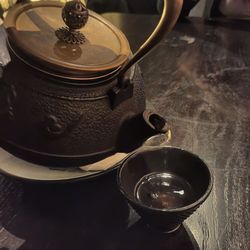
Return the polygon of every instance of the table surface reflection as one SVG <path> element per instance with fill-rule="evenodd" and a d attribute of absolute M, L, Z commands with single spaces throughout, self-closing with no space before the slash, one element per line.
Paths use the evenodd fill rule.
<path fill-rule="evenodd" d="M 215 181 L 213 190 L 207 201 L 188 219 L 179 231 L 169 235 L 160 233 L 145 226 L 138 215 L 129 207 L 117 189 L 115 172 L 93 179 L 81 182 L 51 185 L 24 183 L 0 175 L 0 249 L 33 249 L 37 250 L 48 249 L 92 249 L 113 250 L 134 249 L 138 250 L 157 249 L 219 249 L 246 250 L 250 249 L 250 169 L 250 111 L 250 30 L 248 21 L 203 20 L 194 18 L 184 23 L 178 23 L 173 32 L 167 35 L 160 44 L 140 65 L 144 75 L 147 99 L 150 105 L 165 117 L 171 125 L 173 137 L 171 144 L 191 151 L 199 155 L 212 169 Z M 133 52 L 138 47 L 153 29 L 158 19 L 154 16 L 112 14 L 103 15 L 108 19 L 122 29 L 129 39 Z M 2 61 L 7 60 L 3 29 L 0 29 L 0 54 Z"/>

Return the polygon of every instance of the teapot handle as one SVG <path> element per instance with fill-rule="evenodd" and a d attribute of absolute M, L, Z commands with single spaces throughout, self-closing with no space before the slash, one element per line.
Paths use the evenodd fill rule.
<path fill-rule="evenodd" d="M 166 33 L 172 30 L 172 29 L 175 24 L 176 23 L 181 11 L 183 3 L 183 0 L 163 0 L 164 4 L 163 10 L 162 13 L 160 20 L 158 24 L 151 35 L 148 38 L 140 47 L 139 49 L 134 55 L 121 69 L 118 76 L 118 79 L 123 79 L 124 76 L 128 69 L 137 62 L 139 61 L 150 52 L 151 49 L 157 45 Z"/>
<path fill-rule="evenodd" d="M 183 4 L 183 0 L 164 0 L 164 5 L 161 17 L 159 22 L 153 32 L 149 37 L 139 49 L 128 62 L 123 65 L 117 75 L 118 83 L 114 88 L 109 91 L 109 95 L 111 104 L 111 108 L 113 109 L 121 103 L 127 99 L 133 97 L 133 84 L 130 83 L 130 80 L 125 78 L 126 73 L 135 63 L 139 61 L 150 52 L 151 49 L 157 45 L 167 32 L 171 31 L 177 20 L 180 14 Z"/>

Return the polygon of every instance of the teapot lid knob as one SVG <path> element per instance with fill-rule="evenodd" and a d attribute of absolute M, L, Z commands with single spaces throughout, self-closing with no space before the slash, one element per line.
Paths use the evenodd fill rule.
<path fill-rule="evenodd" d="M 62 10 L 62 16 L 63 20 L 67 26 L 68 27 L 63 27 L 56 30 L 55 33 L 59 40 L 71 44 L 83 44 L 86 40 L 84 35 L 79 31 L 78 30 L 85 26 L 88 20 L 89 14 L 89 13 L 85 5 L 79 0 L 73 0 L 66 3 Z"/>

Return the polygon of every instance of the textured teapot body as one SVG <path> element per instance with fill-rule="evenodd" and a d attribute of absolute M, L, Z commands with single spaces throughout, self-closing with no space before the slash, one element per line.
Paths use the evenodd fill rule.
<path fill-rule="evenodd" d="M 41 73 L 26 65 L 11 52 L 11 61 L 4 69 L 0 86 L 1 98 L 0 107 L 1 113 L 0 132 L 1 144 L 17 154 L 23 154 L 27 151 L 31 157 L 33 153 L 35 158 L 46 164 L 47 159 L 55 159 L 55 165 L 60 164 L 60 158 L 67 165 L 67 155 L 70 159 L 79 158 L 97 155 L 100 157 L 114 151 L 119 147 L 119 140 L 123 124 L 141 114 L 145 108 L 145 99 L 141 74 L 138 66 L 132 67 L 128 74 L 129 79 L 133 85 L 133 96 L 124 101 L 115 108 L 112 108 L 108 93 L 117 83 L 117 79 L 108 79 L 105 83 L 93 85 L 93 87 L 88 87 L 85 85 L 74 85 L 74 81 L 68 84 L 60 80 Z M 39 160 L 39 156 L 43 157 Z"/>
<path fill-rule="evenodd" d="M 9 10 L 4 23 L 7 33 L 7 40 L 11 61 L 5 66 L 0 85 L 0 136 L 0 145 L 12 153 L 25 159 L 41 164 L 57 166 L 72 166 L 92 162 L 118 151 L 134 150 L 142 137 L 144 126 L 139 126 L 145 118 L 145 102 L 143 82 L 139 68 L 136 63 L 144 57 L 163 37 L 166 32 L 171 30 L 179 15 L 183 0 L 165 0 L 162 15 L 157 26 L 151 35 L 132 57 L 128 41 L 122 32 L 113 25 L 94 12 L 88 11 L 84 5 L 78 0 L 72 0 L 64 6 L 60 3 L 53 1 L 21 2 Z M 151 116 L 151 121 L 147 122 L 151 130 L 161 131 L 165 124 L 165 120 L 156 116 Z M 67 27 L 63 27 L 61 16 Z"/>

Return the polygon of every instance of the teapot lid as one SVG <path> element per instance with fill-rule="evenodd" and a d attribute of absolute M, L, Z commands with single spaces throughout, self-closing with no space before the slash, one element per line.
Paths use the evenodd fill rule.
<path fill-rule="evenodd" d="M 128 41 L 122 32 L 99 15 L 81 6 L 71 7 L 58 2 L 44 1 L 32 2 L 24 4 L 18 4 L 9 11 L 4 23 L 8 36 L 9 45 L 13 52 L 26 63 L 46 73 L 66 78 L 85 80 L 91 79 L 95 80 L 112 74 L 118 70 L 128 59 L 131 52 Z M 81 24 L 74 23 L 75 19 L 70 20 L 66 18 L 75 15 L 80 17 L 84 17 Z M 76 0 L 68 3 L 82 3 Z M 78 30 L 75 30 L 84 25 L 86 25 Z M 78 15 L 80 11 L 83 15 Z M 65 27 L 65 23 L 70 27 Z"/>

